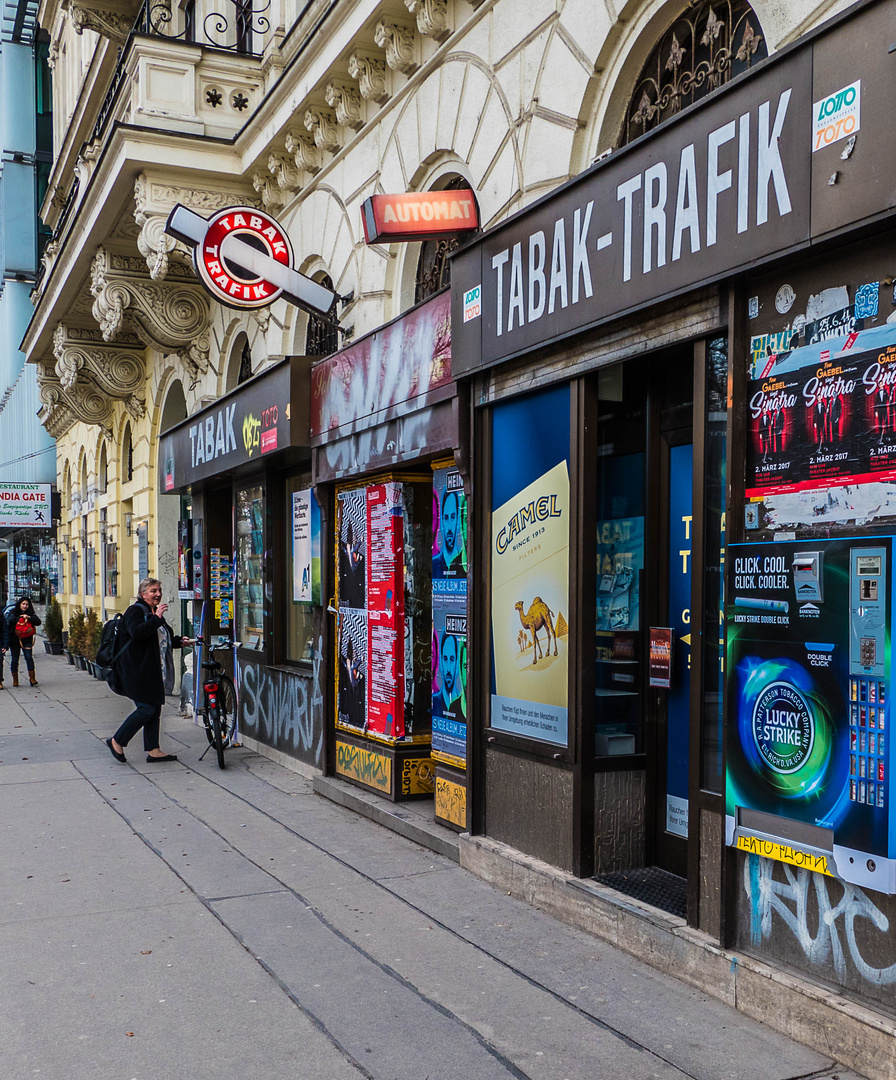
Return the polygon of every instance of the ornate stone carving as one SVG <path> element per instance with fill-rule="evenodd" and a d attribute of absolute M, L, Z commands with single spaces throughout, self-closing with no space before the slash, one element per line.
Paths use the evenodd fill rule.
<path fill-rule="evenodd" d="M 98 142 L 86 144 L 76 162 L 75 168 L 81 190 L 85 190 L 93 172 L 101 151 L 101 146 Z"/>
<path fill-rule="evenodd" d="M 330 79 L 327 84 L 325 90 L 325 98 L 327 102 L 334 110 L 338 123 L 350 128 L 357 130 L 363 126 L 362 101 L 360 91 L 354 86 L 342 80 L 336 79 Z"/>
<path fill-rule="evenodd" d="M 319 149 L 335 152 L 339 149 L 340 144 L 336 118 L 335 114 L 326 109 L 316 106 L 311 106 L 305 111 L 304 125 L 311 134 L 315 144 Z"/>
<path fill-rule="evenodd" d="M 52 437 L 57 439 L 64 435 L 78 420 L 90 425 L 98 425 L 110 436 L 112 428 L 112 401 L 92 383 L 76 386 L 70 390 L 65 389 L 49 364 L 41 363 L 38 368 L 37 377 L 38 391 L 42 406 L 38 414 L 40 421 Z"/>
<path fill-rule="evenodd" d="M 313 174 L 321 169 L 321 152 L 310 137 L 293 130 L 286 132 L 285 143 L 287 152 L 292 154 L 297 168 Z"/>
<path fill-rule="evenodd" d="M 285 202 L 287 197 L 279 186 L 276 178 L 268 172 L 256 171 L 252 178 L 253 186 L 260 195 L 263 206 L 267 209 L 279 209 Z"/>
<path fill-rule="evenodd" d="M 377 46 L 385 50 L 385 61 L 390 69 L 399 71 L 407 75 L 412 74 L 419 66 L 415 59 L 414 52 L 415 39 L 413 31 L 410 27 L 382 18 L 376 25 L 374 39 Z"/>
<path fill-rule="evenodd" d="M 137 241 L 137 247 L 144 259 L 152 279 L 161 281 L 166 278 L 169 268 L 169 257 L 175 249 L 176 243 L 164 230 L 168 215 L 144 214 L 137 214 L 138 223 L 142 226 Z"/>
<path fill-rule="evenodd" d="M 386 85 L 386 60 L 355 50 L 348 59 L 348 69 L 350 76 L 358 82 L 361 97 L 379 104 L 385 103 L 389 96 Z"/>
<path fill-rule="evenodd" d="M 442 42 L 450 35 L 451 31 L 448 21 L 448 5 L 447 0 L 405 0 L 405 5 L 410 13 L 416 16 L 418 31 L 423 35 L 432 38 L 438 42 Z"/>
<path fill-rule="evenodd" d="M 268 158 L 268 169 L 275 179 L 278 187 L 282 190 L 292 192 L 301 189 L 301 173 L 290 156 L 278 153 L 271 153 Z"/>
<path fill-rule="evenodd" d="M 241 190 L 235 186 L 233 190 L 223 191 L 196 188 L 191 186 L 177 186 L 171 183 L 150 177 L 145 173 L 140 173 L 136 179 L 134 188 L 135 204 L 135 218 L 138 224 L 142 224 L 138 215 L 153 212 L 167 214 L 178 202 L 198 212 L 213 212 L 240 203 L 252 206 L 259 206 L 261 201 L 246 190 Z"/>
<path fill-rule="evenodd" d="M 92 31 L 113 41 L 121 43 L 127 38 L 133 26 L 136 12 L 122 13 L 105 10 L 79 0 L 68 0 L 68 14 L 76 33 L 80 35 L 86 30 Z"/>
<path fill-rule="evenodd" d="M 51 43 L 48 50 L 47 64 L 51 72 L 55 70 L 56 63 L 58 62 L 59 52 L 60 47 L 58 39 L 54 39 Z"/>
<path fill-rule="evenodd" d="M 143 343 L 163 353 L 177 355 L 193 377 L 207 370 L 209 350 L 209 327 L 211 319 L 209 304 L 200 286 L 186 281 L 170 282 L 154 282 L 147 279 L 140 259 L 140 272 L 125 257 L 113 256 L 100 246 L 91 266 L 91 292 L 94 298 L 92 313 L 99 325 L 105 342 L 115 340 L 125 327 L 125 319 Z"/>
<path fill-rule="evenodd" d="M 87 390 L 90 382 L 109 398 L 123 401 L 129 413 L 137 419 L 145 414 L 143 346 L 131 335 L 127 335 L 129 342 L 114 346 L 104 345 L 100 335 L 59 324 L 54 332 L 53 348 L 56 359 L 55 373 L 66 393 L 81 389 Z"/>

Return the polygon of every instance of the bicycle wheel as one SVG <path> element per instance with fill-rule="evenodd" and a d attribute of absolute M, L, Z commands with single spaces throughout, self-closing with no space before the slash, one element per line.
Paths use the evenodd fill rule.
<path fill-rule="evenodd" d="M 219 768 L 223 770 L 225 768 L 224 751 L 224 746 L 220 713 L 220 709 L 216 707 L 210 710 L 214 738 L 214 742 Z"/>
<path fill-rule="evenodd" d="M 225 675 L 219 680 L 219 695 L 218 699 L 220 720 L 224 748 L 228 747 L 231 742 L 236 724 L 237 708 L 236 690 L 233 681 Z"/>
<path fill-rule="evenodd" d="M 207 695 L 204 695 L 202 708 L 200 709 L 200 713 L 209 745 L 214 745 L 215 738 L 211 720 L 210 710 Z"/>

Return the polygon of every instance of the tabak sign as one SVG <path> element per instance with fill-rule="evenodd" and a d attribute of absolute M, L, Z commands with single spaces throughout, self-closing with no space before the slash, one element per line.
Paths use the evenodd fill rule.
<path fill-rule="evenodd" d="M 362 220 L 367 244 L 401 241 L 418 241 L 474 231 L 479 227 L 478 207 L 472 189 L 373 195 L 362 204 Z"/>
<path fill-rule="evenodd" d="M 162 475 L 163 490 L 168 492 L 185 488 L 195 481 L 222 473 L 292 444 L 291 416 L 292 372 L 290 361 L 285 361 L 245 385 L 228 397 L 191 417 L 162 436 L 161 454 L 165 465 Z"/>
<path fill-rule="evenodd" d="M 209 220 L 179 204 L 172 211 L 166 223 L 165 232 L 192 248 L 194 268 L 202 284 L 212 297 L 225 306 L 240 309 L 253 309 L 268 306 L 281 297 L 313 313 L 328 315 L 332 313 L 337 298 L 334 292 L 293 269 L 293 250 L 286 231 L 273 217 L 258 209 L 245 206 L 234 206 L 218 211 Z"/>

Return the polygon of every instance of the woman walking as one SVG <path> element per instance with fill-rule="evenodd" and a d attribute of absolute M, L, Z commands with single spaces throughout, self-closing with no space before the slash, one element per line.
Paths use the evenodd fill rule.
<path fill-rule="evenodd" d="M 147 578 L 140 582 L 137 601 L 124 612 L 120 634 L 123 639 L 115 664 L 122 695 L 133 700 L 135 708 L 106 743 L 117 761 L 126 762 L 124 749 L 142 726 L 147 763 L 177 761 L 176 755 L 163 753 L 159 745 L 161 707 L 164 703 L 166 691 L 173 689 L 174 670 L 170 649 L 192 644 L 189 638 L 174 635 L 164 616 L 168 605 L 160 602 L 163 588 L 157 579 Z"/>
<path fill-rule="evenodd" d="M 13 688 L 19 686 L 18 674 L 20 654 L 24 656 L 31 686 L 37 685 L 33 655 L 33 648 L 36 627 L 41 625 L 41 619 L 36 615 L 30 596 L 24 596 L 16 601 L 15 607 L 9 612 L 6 623 L 7 645 L 11 654 L 10 667 Z"/>

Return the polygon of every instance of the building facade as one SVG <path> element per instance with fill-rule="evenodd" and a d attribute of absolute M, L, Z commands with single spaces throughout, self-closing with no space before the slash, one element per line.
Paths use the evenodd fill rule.
<path fill-rule="evenodd" d="M 796 372 L 821 364 L 818 380 L 845 379 L 841 330 L 863 354 L 886 349 L 894 277 L 887 261 L 894 198 L 883 128 L 892 79 L 885 46 L 893 3 L 611 3 L 432 0 L 230 9 L 47 3 L 40 8 L 54 66 L 54 161 L 43 215 L 53 234 L 23 348 L 39 375 L 43 423 L 58 442 L 66 603 L 120 610 L 148 571 L 182 597 L 181 626 L 233 635 L 241 730 L 252 747 L 395 798 L 434 798 L 437 819 L 571 874 L 617 886 L 634 871 L 697 932 L 803 973 L 890 1015 L 896 958 L 885 928 L 892 917 L 887 738 L 870 725 L 871 676 L 858 674 L 876 630 L 852 661 L 848 639 L 836 645 L 840 673 L 856 682 L 856 719 L 827 760 L 846 794 L 820 814 L 758 795 L 737 771 L 738 674 L 767 654 L 738 644 L 739 615 L 782 616 L 796 564 L 838 537 L 890 535 L 884 452 L 860 469 L 846 447 L 847 419 L 861 410 L 842 390 L 820 394 L 818 416 L 786 417 Z M 336 293 L 331 320 L 288 303 L 241 311 L 211 299 L 164 223 L 178 203 L 206 218 L 231 206 L 265 210 L 291 238 L 296 269 Z M 371 195 L 471 190 L 482 233 L 473 239 L 365 244 L 361 206 Z M 740 560 L 771 560 L 762 581 L 726 580 L 734 544 Z M 865 426 L 885 448 L 890 421 L 886 379 Z M 751 745 L 783 775 L 797 766 L 759 734 Z M 846 546 L 825 556 L 830 567 L 849 560 Z M 852 715 L 848 680 L 838 722 Z M 781 629 L 780 656 L 797 648 Z M 300 554 L 311 551 L 307 592 Z"/>
<path fill-rule="evenodd" d="M 20 346 L 32 313 L 30 300 L 47 235 L 38 215 L 52 159 L 50 75 L 47 63 L 49 40 L 37 24 L 35 6 L 24 3 L 4 6 L 0 39 L 0 291 L 0 479 L 0 483 L 56 485 L 55 443 L 36 417 L 40 406 L 35 367 L 28 365 Z M 0 544 L 0 578 L 4 595 L 29 592 L 43 595 L 55 570 L 54 539 L 49 520 L 45 529 L 4 529 Z"/>

